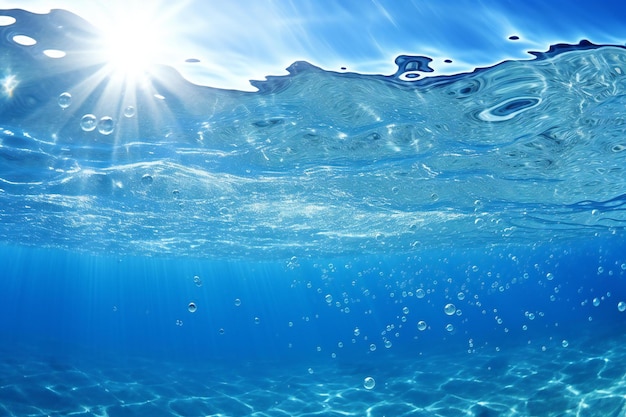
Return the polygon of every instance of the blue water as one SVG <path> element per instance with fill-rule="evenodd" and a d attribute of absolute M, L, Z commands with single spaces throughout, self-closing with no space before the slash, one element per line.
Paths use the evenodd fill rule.
<path fill-rule="evenodd" d="M 121 66 L 103 49 L 101 29 L 65 9 L 38 14 L 20 10 L 0 10 L 0 377 L 0 416 L 569 416 L 622 416 L 626 411 L 626 277 L 625 202 L 626 49 L 617 42 L 600 44 L 596 39 L 547 44 L 523 57 L 502 60 L 500 44 L 493 64 L 447 75 L 438 56 L 395 54 L 395 70 L 375 73 L 294 60 L 285 73 L 250 81 L 251 91 L 194 82 L 176 65 Z M 399 31 L 408 19 L 372 2 Z M 527 32 L 506 32 L 527 43 Z M 381 46 L 393 41 L 377 35 Z M 445 16 L 445 7 L 429 13 Z"/>

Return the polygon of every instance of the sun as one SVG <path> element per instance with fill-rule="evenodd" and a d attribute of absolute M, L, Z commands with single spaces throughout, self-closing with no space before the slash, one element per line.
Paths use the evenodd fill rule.
<path fill-rule="evenodd" d="M 164 44 L 165 39 L 161 38 L 161 33 L 146 19 L 135 19 L 130 16 L 124 16 L 117 23 L 103 34 L 103 58 L 111 71 L 117 73 L 121 73 L 134 79 L 146 72 L 152 66 L 159 62 L 160 45 Z"/>
<path fill-rule="evenodd" d="M 156 64 L 167 64 L 167 56 L 175 47 L 174 43 L 176 27 L 174 18 L 179 9 L 158 1 L 150 2 L 127 0 L 121 7 L 119 2 L 113 2 L 107 6 L 106 13 L 98 24 L 101 34 L 102 58 L 111 72 L 131 78 L 140 77 Z M 183 2 L 178 2 L 178 8 Z"/>

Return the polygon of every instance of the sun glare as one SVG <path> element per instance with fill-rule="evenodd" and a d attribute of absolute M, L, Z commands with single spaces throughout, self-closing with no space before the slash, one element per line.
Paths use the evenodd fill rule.
<path fill-rule="evenodd" d="M 114 26 L 108 28 L 104 34 L 104 58 L 113 72 L 120 73 L 132 77 L 137 77 L 145 72 L 153 65 L 159 62 L 160 46 L 164 44 L 161 34 L 154 26 L 155 22 L 145 18 L 139 18 L 127 15 L 116 21 Z"/>
<path fill-rule="evenodd" d="M 7 75 L 1 80 L 0 81 L 0 85 L 2 86 L 2 90 L 5 96 L 9 98 L 13 97 L 13 92 L 16 87 L 17 87 L 18 83 L 17 78 L 13 75 Z"/>

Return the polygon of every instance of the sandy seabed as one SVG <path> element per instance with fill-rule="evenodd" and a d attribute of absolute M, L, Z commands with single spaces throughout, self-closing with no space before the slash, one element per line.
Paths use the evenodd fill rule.
<path fill-rule="evenodd" d="M 464 416 L 626 416 L 626 337 L 590 341 L 566 347 L 533 345 L 496 350 L 486 348 L 476 353 L 425 355 L 414 358 L 378 355 L 375 363 L 347 363 L 342 360 L 326 360 L 313 363 L 249 363 L 244 366 L 206 363 L 193 365 L 144 359 L 91 360 L 86 356 L 72 356 L 63 359 L 22 348 L 16 351 L 4 351 L 0 365 L 0 416 L 243 416 Z M 366 377 L 372 377 L 376 385 L 367 390 L 364 383 Z"/>

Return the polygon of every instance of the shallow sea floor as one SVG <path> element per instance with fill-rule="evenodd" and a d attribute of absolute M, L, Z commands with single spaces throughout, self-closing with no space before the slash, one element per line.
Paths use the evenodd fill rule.
<path fill-rule="evenodd" d="M 306 361 L 285 363 L 242 362 L 232 365 L 207 358 L 204 362 L 187 363 L 116 356 L 108 359 L 86 355 L 60 355 L 35 353 L 27 348 L 3 352 L 0 368 L 0 416 L 370 416 L 625 416 L 626 407 L 626 336 L 568 344 L 566 348 L 554 341 L 497 349 L 486 348 L 479 352 L 430 355 L 417 355 L 413 358 L 381 354 L 368 362 L 348 363 L 342 360 L 326 360 L 313 364 Z M 363 386 L 366 377 L 374 378 L 375 386 L 369 390 Z"/>

